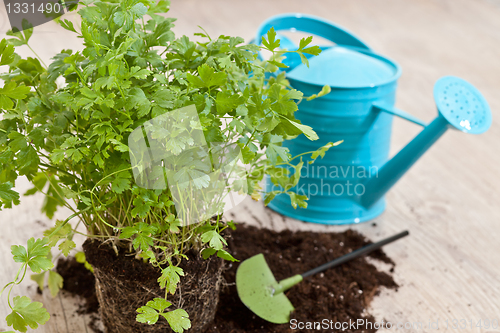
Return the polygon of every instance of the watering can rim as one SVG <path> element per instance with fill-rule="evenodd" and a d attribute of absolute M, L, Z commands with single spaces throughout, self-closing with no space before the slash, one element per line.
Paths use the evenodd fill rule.
<path fill-rule="evenodd" d="M 390 77 L 381 80 L 375 83 L 365 84 L 367 83 L 349 85 L 331 84 L 319 84 L 312 81 L 301 79 L 290 77 L 289 72 L 294 70 L 296 67 L 286 70 L 287 74 L 287 78 L 298 82 L 302 82 L 311 85 L 321 87 L 324 85 L 328 85 L 332 88 L 337 89 L 371 89 L 393 83 L 398 80 L 402 73 L 401 66 L 391 58 L 385 56 L 375 52 L 367 43 L 350 31 L 342 26 L 338 25 L 333 22 L 320 17 L 313 15 L 295 12 L 290 12 L 272 16 L 268 18 L 258 26 L 256 35 L 252 42 L 259 44 L 262 36 L 264 36 L 268 29 L 274 27 L 276 32 L 283 31 L 300 31 L 327 39 L 335 44 L 327 49 L 343 48 L 351 51 L 360 53 L 379 61 L 389 68 L 392 73 Z"/>
<path fill-rule="evenodd" d="M 372 50 L 370 46 L 360 38 L 353 33 L 349 30 L 340 25 L 336 24 L 331 21 L 315 15 L 308 14 L 296 12 L 289 12 L 275 15 L 268 18 L 263 22 L 259 26 L 257 30 L 255 41 L 259 44 L 266 26 L 270 24 L 270 22 L 282 19 L 301 19 L 299 20 L 306 19 L 312 20 L 323 24 L 327 28 L 329 27 L 335 29 L 337 29 L 349 37 L 354 45 L 349 46 L 356 46 L 368 50 Z M 311 33 L 332 41 L 332 40 L 321 33 L 309 32 Z M 284 30 L 293 30 L 290 28 L 286 29 L 278 29 L 275 31 Z M 335 44 L 342 45 L 346 46 L 346 44 L 339 44 L 334 42 Z"/>
<path fill-rule="evenodd" d="M 340 45 L 334 45 L 329 49 L 338 48 L 342 48 L 355 51 L 361 53 L 365 54 L 376 59 L 385 63 L 388 67 L 392 67 L 393 71 L 394 71 L 393 75 L 389 78 L 376 83 L 361 85 L 334 85 L 328 84 L 329 88 L 340 90 L 372 89 L 381 87 L 387 85 L 392 84 L 400 78 L 402 74 L 402 69 L 400 65 L 389 57 L 384 56 L 371 50 L 356 47 Z M 318 87 L 319 90 L 325 84 L 320 84 L 307 80 L 295 78 L 288 73 L 286 75 L 287 79 L 292 81 L 304 83 L 309 85 Z M 293 72 L 293 68 L 291 71 Z"/>

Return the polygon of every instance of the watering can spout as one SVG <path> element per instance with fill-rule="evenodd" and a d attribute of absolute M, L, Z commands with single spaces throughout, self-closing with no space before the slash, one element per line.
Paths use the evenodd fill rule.
<path fill-rule="evenodd" d="M 366 208 L 369 208 L 381 199 L 387 192 L 408 170 L 446 131 L 449 125 L 443 117 L 439 116 L 433 121 L 405 147 L 396 155 L 384 165 L 379 170 L 377 174 L 366 181 L 364 185 L 365 189 L 365 194 L 361 197 L 361 205 Z"/>
<path fill-rule="evenodd" d="M 383 165 L 375 176 L 364 182 L 365 194 L 359 198 L 359 203 L 365 208 L 370 208 L 382 198 L 386 193 L 431 146 L 450 128 L 454 128 L 466 133 L 479 134 L 487 131 L 491 124 L 492 119 L 490 109 L 485 99 L 477 89 L 467 82 L 459 78 L 448 76 L 437 81 L 434 90 L 434 96 L 439 115 L 428 125 L 406 146 L 390 160 Z M 383 110 L 400 116 L 416 123 L 423 125 L 424 124 L 415 119 L 408 118 L 407 115 L 393 109 Z"/>

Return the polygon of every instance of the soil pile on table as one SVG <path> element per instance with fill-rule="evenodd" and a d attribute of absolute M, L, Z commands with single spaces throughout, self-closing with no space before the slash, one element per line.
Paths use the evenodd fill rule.
<path fill-rule="evenodd" d="M 330 325 L 362 319 L 373 324 L 375 320 L 366 310 L 373 297 L 379 293 L 381 287 L 397 289 L 397 285 L 389 274 L 380 271 L 365 258 L 359 258 L 311 277 L 285 293 L 297 310 L 291 314 L 291 319 L 297 322 L 322 322 L 325 318 Z M 276 232 L 238 224 L 237 231 L 229 231 L 228 244 L 230 252 L 241 261 L 259 253 L 263 253 L 276 278 L 279 280 L 311 269 L 366 245 L 370 243 L 363 235 L 351 230 L 341 233 L 294 232 L 288 231 Z M 221 290 L 219 305 L 214 322 L 205 333 L 251 333 L 318 332 L 317 327 L 312 329 L 291 329 L 289 324 L 279 325 L 269 323 L 256 316 L 242 304 L 238 297 L 234 282 L 238 263 L 227 263 L 224 275 L 225 282 Z M 368 255 L 374 259 L 389 264 L 394 268 L 394 263 L 380 249 Z M 342 332 L 375 332 L 377 329 L 367 329 L 365 325 L 356 330 L 347 329 Z M 343 331 L 334 328 L 326 330 L 322 328 L 318 331 Z"/>
<path fill-rule="evenodd" d="M 78 314 L 91 314 L 90 318 L 89 327 L 96 333 L 104 333 L 99 327 L 100 317 L 98 314 L 99 304 L 96 294 L 95 287 L 95 279 L 93 274 L 82 264 L 76 261 L 74 257 L 65 258 L 61 257 L 57 263 L 56 270 L 64 279 L 63 289 L 74 295 L 78 295 L 84 299 L 84 303 L 80 305 L 77 311 Z"/>
<path fill-rule="evenodd" d="M 360 318 L 374 323 L 374 319 L 365 310 L 374 296 L 379 292 L 381 286 L 394 289 L 398 287 L 391 276 L 378 270 L 364 258 L 359 258 L 306 279 L 285 293 L 296 309 L 290 316 L 298 322 L 322 322 L 325 318 L 331 324 L 355 321 Z M 291 232 L 291 231 L 276 232 L 238 225 L 238 230 L 232 233 L 228 241 L 230 252 L 240 261 L 259 253 L 263 253 L 269 266 L 278 281 L 296 274 L 302 273 L 371 243 L 357 232 L 350 230 L 340 233 Z M 234 283 L 238 263 L 231 265 L 224 275 L 227 285 L 222 289 L 219 307 L 214 323 L 206 333 L 214 333 L 273 332 L 277 333 L 292 332 L 318 332 L 317 328 L 292 330 L 289 324 L 279 325 L 269 323 L 256 316 L 240 302 Z M 394 262 L 378 249 L 368 256 L 394 266 Z M 333 329 L 324 330 L 321 326 L 321 331 L 364 332 L 375 332 L 376 329 L 343 330 Z"/>
<path fill-rule="evenodd" d="M 75 295 L 78 295 L 85 299 L 85 303 L 78 308 L 78 314 L 97 313 L 99 306 L 95 291 L 95 279 L 93 274 L 82 264 L 77 262 L 74 257 L 69 257 L 68 259 L 64 258 L 60 258 L 57 263 L 56 270 L 64 279 L 63 289 Z"/>

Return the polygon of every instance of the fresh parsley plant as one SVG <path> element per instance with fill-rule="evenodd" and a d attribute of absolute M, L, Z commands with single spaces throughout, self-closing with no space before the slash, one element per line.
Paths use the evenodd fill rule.
<path fill-rule="evenodd" d="M 10 298 L 12 288 L 22 282 L 29 270 L 35 273 L 32 277 L 42 288 L 47 278 L 50 291 L 54 296 L 62 285 L 62 279 L 53 269 L 51 249 L 57 247 L 66 257 L 75 246 L 76 225 L 68 224 L 73 219 L 85 225 L 88 237 L 108 238 L 118 254 L 118 247 L 128 243 L 144 260 L 161 269 L 160 286 L 165 289 L 165 297 L 152 300 L 138 309 L 137 321 L 151 325 L 164 318 L 175 332 L 182 332 L 190 327 L 189 315 L 182 309 L 169 309 L 168 293 L 174 294 L 185 272 L 179 265 L 188 249 L 199 249 L 205 259 L 213 255 L 229 260 L 236 260 L 223 247 L 227 244 L 220 232 L 234 224 L 220 221 L 220 216 L 195 224 L 182 226 L 168 189 L 147 189 L 137 186 L 133 179 L 127 140 L 130 133 L 147 121 L 173 110 L 190 105 L 196 106 L 206 142 L 234 142 L 240 147 L 243 162 L 247 167 L 247 191 L 255 200 L 261 199 L 260 183 L 266 173 L 283 189 L 265 194 L 266 205 L 278 193 L 288 193 L 293 206 L 307 207 L 306 198 L 291 191 L 299 181 L 302 160 L 294 165 L 287 148 L 282 146 L 283 141 L 303 134 L 313 141 L 318 138 L 315 132 L 293 117 L 298 104 L 304 97 L 302 93 L 291 88 L 283 73 L 279 74 L 278 69 L 286 66 L 281 62 L 286 51 L 279 49 L 280 42 L 272 28 L 262 40 L 262 46 L 244 44 L 243 38 L 224 36 L 213 38 L 204 32 L 196 34 L 204 40 L 196 43 L 185 36 L 176 39 L 172 30 L 174 19 L 163 16 L 169 9 L 169 1 L 135 0 L 103 1 L 83 0 L 78 11 L 82 21 L 78 26 L 66 19 L 59 19 L 60 25 L 83 40 L 84 51 L 61 50 L 47 67 L 34 52 L 34 57 L 21 58 L 15 51 L 15 47 L 28 47 L 32 29 L 26 21 L 24 31 L 9 32 L 10 39 L 0 41 L 0 65 L 9 69 L 1 75 L 0 103 L 0 208 L 9 208 L 20 203 L 20 196 L 13 188 L 17 177 L 25 176 L 34 186 L 24 195 L 45 194 L 42 211 L 51 219 L 59 206 L 68 208 L 73 213 L 45 232 L 43 238 L 28 240 L 27 245 L 12 245 L 12 256 L 21 266 L 14 279 L 1 290 L 8 291 L 9 308 L 13 311 L 7 317 L 7 324 L 17 331 L 24 332 L 47 322 L 49 315 L 40 302 L 33 302 L 26 296 Z M 312 38 L 304 38 L 296 51 L 307 65 L 305 54 L 318 55 L 321 49 L 309 45 Z M 335 144 L 330 143 L 310 155 L 314 160 Z M 272 56 L 265 62 L 257 59 L 260 50 L 268 50 Z M 294 169 L 294 173 L 283 172 L 284 166 Z M 327 87 L 319 93 L 317 97 L 329 92 Z M 80 253 L 79 260 L 90 267 Z"/>

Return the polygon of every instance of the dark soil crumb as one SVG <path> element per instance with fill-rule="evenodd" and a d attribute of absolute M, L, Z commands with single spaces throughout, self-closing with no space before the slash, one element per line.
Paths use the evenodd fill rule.
<path fill-rule="evenodd" d="M 91 330 L 95 333 L 104 333 L 104 332 L 100 327 L 99 323 L 101 322 L 100 316 L 96 313 L 95 313 L 90 316 L 91 321 L 90 322 L 88 325 Z"/>
<path fill-rule="evenodd" d="M 389 274 L 379 271 L 364 258 L 359 258 L 311 277 L 285 293 L 296 308 L 290 317 L 298 322 L 320 322 L 324 319 L 335 322 L 347 322 L 359 319 L 374 322 L 374 318 L 365 311 L 374 296 L 379 293 L 381 287 L 397 289 L 397 285 Z M 229 231 L 228 240 L 229 251 L 238 259 L 242 261 L 258 253 L 264 253 L 266 260 L 278 280 L 306 271 L 371 243 L 363 235 L 351 230 L 341 233 L 292 232 L 288 231 L 276 232 L 238 224 L 237 231 Z M 205 333 L 267 333 L 318 332 L 318 329 L 292 330 L 289 324 L 277 325 L 269 323 L 256 316 L 242 304 L 238 297 L 234 282 L 238 263 L 228 263 L 224 276 L 226 282 L 221 291 L 219 306 L 214 322 Z M 75 272 L 75 276 L 62 274 L 58 267 L 58 271 L 65 279 L 65 290 L 73 284 L 66 279 L 76 279 L 76 293 L 88 299 L 95 299 L 95 294 L 93 276 L 79 270 L 67 270 Z M 383 251 L 378 250 L 368 255 L 374 259 L 392 265 L 391 273 L 395 264 Z M 344 330 L 347 333 L 376 332 L 370 329 Z M 132 277 L 139 278 L 139 273 L 132 268 Z M 95 322 L 89 326 L 97 332 Z M 340 331 L 328 329 L 319 331 Z M 59 265 L 66 264 L 62 260 Z M 77 263 L 84 270 L 84 266 Z"/>

